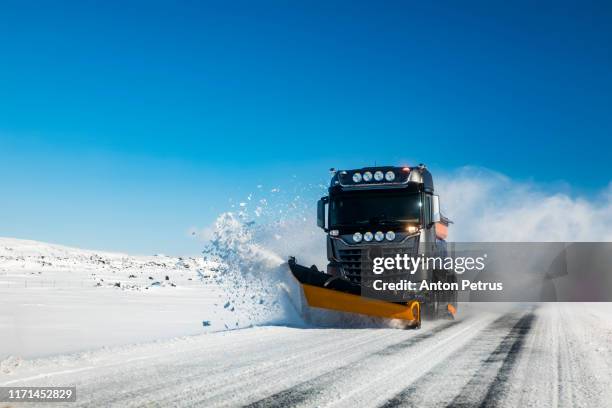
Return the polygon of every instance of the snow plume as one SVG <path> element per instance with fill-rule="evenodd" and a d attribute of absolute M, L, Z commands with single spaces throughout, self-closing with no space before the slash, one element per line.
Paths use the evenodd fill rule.
<path fill-rule="evenodd" d="M 277 256 L 284 263 L 289 256 L 296 256 L 301 263 L 310 265 L 315 264 L 322 268 L 326 262 L 326 253 L 325 236 L 321 229 L 316 226 L 316 201 L 327 192 L 327 186 L 311 184 L 303 185 L 296 183 L 293 189 L 257 186 L 254 191 L 239 199 L 231 199 L 229 203 L 229 212 L 220 215 L 214 224 L 205 228 L 191 228 L 190 234 L 206 243 L 219 241 L 220 230 L 238 235 L 234 237 L 225 236 L 220 239 L 235 251 L 237 242 L 242 242 L 244 250 L 247 241 L 261 250 Z M 235 244 L 230 245 L 230 240 Z"/>
<path fill-rule="evenodd" d="M 216 221 L 211 239 L 203 252 L 206 259 L 218 266 L 209 277 L 204 278 L 204 282 L 213 284 L 218 290 L 219 300 L 211 320 L 206 321 L 212 330 L 233 329 L 265 324 L 297 324 L 301 323 L 289 296 L 291 289 L 285 261 L 277 254 L 261 245 L 253 238 L 256 230 L 254 223 L 245 221 L 235 214 L 230 212 L 220 215 Z"/>
<path fill-rule="evenodd" d="M 247 261 L 247 265 L 243 265 L 246 269 L 247 273 L 253 273 L 259 270 L 276 267 L 284 261 L 278 255 L 254 242 L 253 235 L 253 222 L 244 222 L 232 213 L 228 212 L 220 215 L 216 221 L 215 226 L 210 243 L 205 252 L 214 256 L 228 266 L 241 264 Z"/>
<path fill-rule="evenodd" d="M 309 265 L 316 264 L 321 270 L 327 265 L 325 235 L 316 225 L 316 203 L 326 186 L 312 185 L 300 187 L 298 191 L 286 191 L 277 188 L 262 190 L 248 195 L 245 199 L 235 201 L 230 212 L 220 214 L 213 226 L 203 229 L 204 233 L 194 235 L 208 238 L 204 253 L 205 259 L 219 266 L 206 281 L 214 284 L 220 291 L 216 317 L 208 323 L 211 330 L 221 330 L 267 324 L 283 324 L 304 326 L 302 297 L 299 286 L 291 275 L 286 261 L 289 256 L 295 256 L 300 264 Z M 362 327 L 381 324 L 358 316 L 343 316 L 318 310 L 309 310 L 309 321 L 323 326 Z"/>
<path fill-rule="evenodd" d="M 452 241 L 475 242 L 543 242 L 612 241 L 612 184 L 602 191 L 590 198 L 578 197 L 565 192 L 553 191 L 549 188 L 532 183 L 518 182 L 500 174 L 483 169 L 466 167 L 436 179 L 436 189 L 441 198 L 443 212 L 454 221 L 448 238 Z"/>
<path fill-rule="evenodd" d="M 306 255 L 299 248 L 300 243 L 309 246 L 314 238 L 304 234 L 305 226 L 296 221 L 284 223 L 276 222 L 265 225 L 259 225 L 252 221 L 244 221 L 240 216 L 230 212 L 218 217 L 211 240 L 203 252 L 207 261 L 218 266 L 214 274 L 207 281 L 221 289 L 217 305 L 216 321 L 211 321 L 209 327 L 213 330 L 233 329 L 265 324 L 303 326 L 307 324 L 303 319 L 303 302 L 299 286 L 291 276 L 285 257 L 280 257 L 272 248 L 282 252 L 293 248 L 298 256 Z M 355 315 L 344 315 L 318 309 L 308 309 L 308 324 L 331 327 L 387 327 L 396 323 Z M 291 231 L 297 231 L 292 235 L 287 235 L 285 239 L 295 240 L 294 245 L 278 245 L 282 239 L 270 238 L 272 231 L 280 231 L 283 235 Z M 324 242 L 324 234 L 319 234 L 319 240 Z M 326 260 L 318 266 L 325 267 Z"/>

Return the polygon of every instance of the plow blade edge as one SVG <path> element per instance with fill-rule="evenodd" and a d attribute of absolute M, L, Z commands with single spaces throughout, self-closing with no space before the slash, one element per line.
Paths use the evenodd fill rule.
<path fill-rule="evenodd" d="M 301 285 L 304 295 L 309 306 L 319 308 L 391 319 L 399 319 L 408 321 L 410 326 L 420 326 L 420 305 L 418 301 L 411 301 L 407 303 L 397 303 L 374 299 L 361 296 L 361 288 L 359 284 L 341 278 L 333 277 L 320 271 L 314 267 L 309 268 L 296 263 L 295 259 L 291 257 L 288 263 L 293 275 Z"/>

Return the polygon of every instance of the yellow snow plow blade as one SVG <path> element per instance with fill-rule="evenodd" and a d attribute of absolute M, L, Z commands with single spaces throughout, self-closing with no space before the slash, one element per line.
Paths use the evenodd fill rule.
<path fill-rule="evenodd" d="M 420 322 L 420 306 L 418 301 L 412 301 L 406 304 L 401 304 L 372 299 L 328 289 L 304 284 L 302 287 L 309 306 L 346 312 L 355 313 L 378 317 L 407 320 L 416 323 Z"/>
<path fill-rule="evenodd" d="M 300 284 L 305 298 L 309 306 L 313 307 L 390 319 L 400 319 L 409 322 L 409 327 L 419 327 L 421 321 L 420 304 L 417 300 L 412 300 L 406 303 L 398 303 L 375 299 L 361 296 L 361 287 L 357 284 L 344 279 L 335 278 L 318 270 L 314 266 L 310 268 L 297 264 L 294 258 L 290 258 L 288 263 L 292 273 Z"/>

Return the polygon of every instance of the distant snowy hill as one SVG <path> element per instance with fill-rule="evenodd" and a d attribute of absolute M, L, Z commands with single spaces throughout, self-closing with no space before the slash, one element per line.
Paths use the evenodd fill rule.
<path fill-rule="evenodd" d="M 15 280 L 19 275 L 31 277 L 38 275 L 38 281 L 43 285 L 51 280 L 57 285 L 61 282 L 65 285 L 73 284 L 120 287 L 126 289 L 140 289 L 147 288 L 153 284 L 161 286 L 185 284 L 214 272 L 217 266 L 213 263 L 205 261 L 203 257 L 172 257 L 163 255 L 147 256 L 132 256 L 125 254 L 81 249 L 34 241 L 0 237 L 0 287 L 11 282 L 2 279 L 9 271 L 15 285 Z M 30 284 L 36 286 L 37 280 Z"/>

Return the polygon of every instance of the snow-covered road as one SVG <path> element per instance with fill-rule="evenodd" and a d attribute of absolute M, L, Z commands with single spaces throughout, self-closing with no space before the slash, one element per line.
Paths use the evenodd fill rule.
<path fill-rule="evenodd" d="M 93 352 L 23 361 L 17 368 L 5 370 L 0 376 L 0 385 L 23 386 L 77 386 L 77 402 L 65 406 L 245 406 L 465 406 L 612 406 L 612 396 L 608 380 L 612 377 L 612 323 L 609 304 L 547 304 L 518 306 L 504 311 L 486 311 L 486 307 L 468 305 L 466 315 L 458 320 L 425 323 L 421 330 L 407 331 L 392 329 L 310 329 L 283 327 L 263 327 L 208 334 L 153 343 L 105 349 Z"/>

